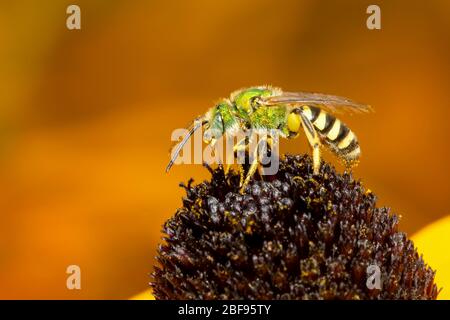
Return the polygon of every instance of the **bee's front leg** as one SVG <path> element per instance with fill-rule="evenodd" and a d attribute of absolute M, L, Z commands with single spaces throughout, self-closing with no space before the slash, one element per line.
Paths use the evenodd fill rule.
<path fill-rule="evenodd" d="M 230 168 L 234 161 L 235 155 L 237 152 L 244 151 L 244 153 L 247 147 L 245 143 L 245 138 L 244 138 L 240 140 L 234 145 L 231 153 L 227 151 L 225 157 L 225 162 L 223 168 L 225 177 L 228 173 L 230 169 Z M 243 166 L 240 166 L 240 170 L 242 170 L 241 167 Z"/>

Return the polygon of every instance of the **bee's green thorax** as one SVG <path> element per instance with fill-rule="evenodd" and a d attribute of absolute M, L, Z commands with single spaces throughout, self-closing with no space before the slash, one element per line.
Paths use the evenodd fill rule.
<path fill-rule="evenodd" d="M 284 131 L 286 124 L 286 107 L 283 106 L 275 107 L 274 106 L 268 107 L 261 106 L 250 115 L 250 120 L 252 128 L 259 129 L 280 129 Z"/>

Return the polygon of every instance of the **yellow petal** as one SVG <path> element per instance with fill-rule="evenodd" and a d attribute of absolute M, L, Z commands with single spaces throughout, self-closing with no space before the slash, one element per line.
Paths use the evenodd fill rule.
<path fill-rule="evenodd" d="M 450 215 L 433 223 L 424 228 L 412 237 L 412 239 L 420 255 L 423 254 L 424 261 L 434 270 L 436 270 L 436 275 L 435 282 L 439 288 L 443 290 L 438 294 L 438 299 L 446 300 L 450 300 L 450 254 L 449 250 L 450 242 Z"/>
<path fill-rule="evenodd" d="M 155 300 L 155 299 L 150 289 L 148 289 L 130 298 L 130 300 Z"/>

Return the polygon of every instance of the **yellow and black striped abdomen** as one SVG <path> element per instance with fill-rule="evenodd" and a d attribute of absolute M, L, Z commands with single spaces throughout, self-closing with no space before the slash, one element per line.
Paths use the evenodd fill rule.
<path fill-rule="evenodd" d="M 360 147 L 356 136 L 347 126 L 334 116 L 317 107 L 310 106 L 308 107 L 305 106 L 303 109 L 306 116 L 311 122 L 317 131 L 323 142 L 327 146 L 335 153 L 345 161 L 352 162 L 358 160 L 360 153 Z"/>

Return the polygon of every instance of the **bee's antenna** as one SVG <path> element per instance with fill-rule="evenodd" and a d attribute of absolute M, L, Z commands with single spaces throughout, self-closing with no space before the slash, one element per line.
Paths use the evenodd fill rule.
<path fill-rule="evenodd" d="M 173 165 L 181 150 L 186 143 L 196 130 L 203 126 L 208 121 L 198 119 L 194 121 L 194 125 L 191 127 L 189 131 L 183 139 L 176 147 L 175 152 L 174 150 L 173 155 L 166 168 L 165 171 L 168 172 Z"/>

